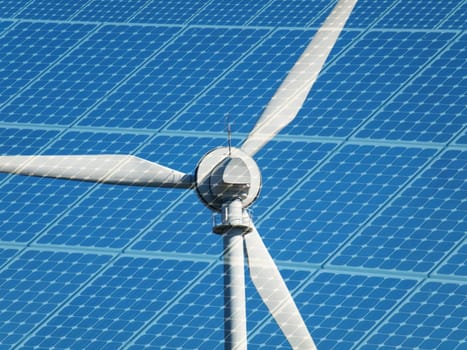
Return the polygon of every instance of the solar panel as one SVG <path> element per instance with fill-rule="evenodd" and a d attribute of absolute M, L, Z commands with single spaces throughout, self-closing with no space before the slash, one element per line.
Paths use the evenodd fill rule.
<path fill-rule="evenodd" d="M 465 338 L 465 315 L 467 311 L 465 305 L 466 285 L 454 283 L 434 281 L 426 281 L 413 294 L 387 321 L 382 324 L 372 337 L 370 337 L 362 349 L 381 349 L 383 344 L 391 346 L 401 346 L 405 348 L 420 348 L 449 346 L 453 349 L 462 349 Z M 411 336 L 407 337 L 408 332 Z"/>
<path fill-rule="evenodd" d="M 2 296 L 0 303 L 1 307 L 2 324 L 0 328 L 0 334 L 2 334 L 2 347 L 11 347 L 20 342 L 25 334 L 31 333 L 55 311 L 59 309 L 63 303 L 93 277 L 99 269 L 109 260 L 109 256 L 103 255 L 77 253 L 71 252 L 39 250 L 29 250 L 16 257 L 0 272 Z M 3 255 L 9 251 L 1 250 Z"/>
<path fill-rule="evenodd" d="M 249 211 L 267 247 L 276 262 L 319 349 L 465 349 L 467 342 L 467 267 L 467 157 L 465 0 L 359 0 L 350 18 L 297 118 L 254 156 L 262 172 L 262 192 Z M 226 124 L 230 123 L 232 146 L 240 146 L 259 118 L 262 111 L 337 1 L 320 0 L 190 1 L 171 0 L 103 1 L 0 0 L 0 155 L 36 155 L 131 154 L 193 175 L 200 158 L 212 149 L 229 144 Z M 223 238 L 211 232 L 215 216 L 200 203 L 196 192 L 172 188 L 149 188 L 0 174 L 0 348 L 11 349 L 224 349 Z M 292 349 L 245 271 L 248 339 L 250 349 Z"/>
<path fill-rule="evenodd" d="M 162 127 L 184 109 L 208 87 L 214 82 L 249 49 L 253 46 L 265 31 L 252 29 L 208 28 L 193 27 L 178 35 L 175 40 L 171 42 L 136 72 L 113 93 L 108 96 L 78 123 L 83 126 L 102 126 L 147 129 L 158 129 Z M 170 27 L 163 29 L 173 33 L 181 29 Z M 194 66 L 198 68 L 192 70 Z"/>
<path fill-rule="evenodd" d="M 74 1 L 70 2 L 65 0 L 39 0 L 33 1 L 25 2 L 24 7 L 15 15 L 19 18 L 26 19 L 37 19 L 60 20 L 67 20 L 83 7 L 84 2 Z"/>

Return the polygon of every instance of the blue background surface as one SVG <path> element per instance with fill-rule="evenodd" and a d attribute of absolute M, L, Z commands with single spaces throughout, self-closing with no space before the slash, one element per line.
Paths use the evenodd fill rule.
<path fill-rule="evenodd" d="M 263 176 L 263 191 L 251 209 L 258 229 L 276 261 L 317 344 L 319 349 L 465 349 L 467 345 L 467 198 L 466 26 L 467 0 L 360 0 L 298 117 L 255 156 Z M 223 1 L 147 0 L 129 1 L 0 0 L 0 155 L 71 154 L 133 154 L 191 174 L 200 158 L 212 148 L 226 144 L 225 115 L 232 120 L 234 146 L 241 144 L 284 77 L 336 2 L 325 0 L 287 0 Z M 0 174 L 0 349 L 223 349 L 222 244 L 220 237 L 211 233 L 211 215 L 191 191 L 116 186 Z M 291 349 L 247 278 L 247 308 L 250 349 Z"/>

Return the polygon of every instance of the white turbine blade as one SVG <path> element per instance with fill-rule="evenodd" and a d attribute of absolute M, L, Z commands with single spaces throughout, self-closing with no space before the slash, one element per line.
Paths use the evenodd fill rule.
<path fill-rule="evenodd" d="M 129 155 L 71 155 L 69 156 L 0 156 L 0 172 L 32 176 L 77 180 L 101 183 L 157 187 L 184 188 L 190 188 L 192 184 L 191 176 L 143 159 Z"/>
<path fill-rule="evenodd" d="M 257 153 L 260 149 L 295 118 L 302 106 L 312 86 L 316 80 L 325 62 L 357 1 L 358 0 L 340 0 L 298 60 L 274 95 L 252 131 L 241 147 L 243 151 L 252 156 Z"/>
<path fill-rule="evenodd" d="M 315 344 L 285 283 L 278 269 L 263 242 L 254 225 L 252 231 L 246 234 L 244 238 L 250 274 L 252 280 L 261 297 L 294 350 L 316 350 Z"/>

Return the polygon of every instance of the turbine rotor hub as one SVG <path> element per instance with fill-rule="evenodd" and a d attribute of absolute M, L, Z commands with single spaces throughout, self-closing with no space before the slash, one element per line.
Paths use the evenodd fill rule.
<path fill-rule="evenodd" d="M 195 174 L 196 190 L 202 202 L 209 208 L 218 212 L 222 211 L 222 206 L 234 200 L 240 200 L 243 208 L 245 208 L 252 204 L 259 194 L 261 187 L 261 176 L 259 168 L 253 158 L 238 148 L 220 147 L 209 152 L 199 161 Z"/>

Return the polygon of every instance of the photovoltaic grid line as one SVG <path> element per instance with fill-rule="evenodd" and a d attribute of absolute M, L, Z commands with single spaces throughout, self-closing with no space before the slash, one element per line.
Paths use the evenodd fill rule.
<path fill-rule="evenodd" d="M 205 8 L 206 8 L 215 0 L 208 0 L 196 11 L 193 14 L 193 15 L 184 22 L 183 25 L 188 26 L 193 18 L 195 18 L 198 14 L 203 12 Z M 127 21 L 130 22 L 134 19 L 150 5 L 153 1 L 154 0 L 149 0 L 137 11 L 135 11 L 134 15 L 128 18 Z"/>
<path fill-rule="evenodd" d="M 88 0 L 85 4 L 78 9 L 73 15 L 68 18 L 68 21 L 72 21 L 75 20 L 76 17 L 88 7 L 93 4 L 94 1 L 92 0 Z M 148 0 L 147 3 L 143 4 L 142 7 L 143 8 L 149 4 L 152 0 Z M 126 19 L 128 20 L 122 23 L 124 23 L 129 21 L 129 19 Z"/>
<path fill-rule="evenodd" d="M 0 20 L 0 23 L 5 23 L 8 25 L 1 31 L 0 32 L 0 38 L 1 38 L 10 31 L 16 27 L 19 23 L 18 21 L 8 20 Z"/>
<path fill-rule="evenodd" d="M 252 16 L 252 17 L 243 24 L 245 26 L 249 26 L 254 20 L 256 18 L 266 11 L 267 11 L 267 8 L 271 5 L 274 0 L 270 0 L 269 2 L 265 2 L 264 6 L 260 9 L 258 10 L 256 14 Z"/>
<path fill-rule="evenodd" d="M 149 0 L 145 3 L 129 17 L 127 18 L 126 22 L 130 22 L 138 15 L 148 7 L 152 2 L 152 0 Z"/>

